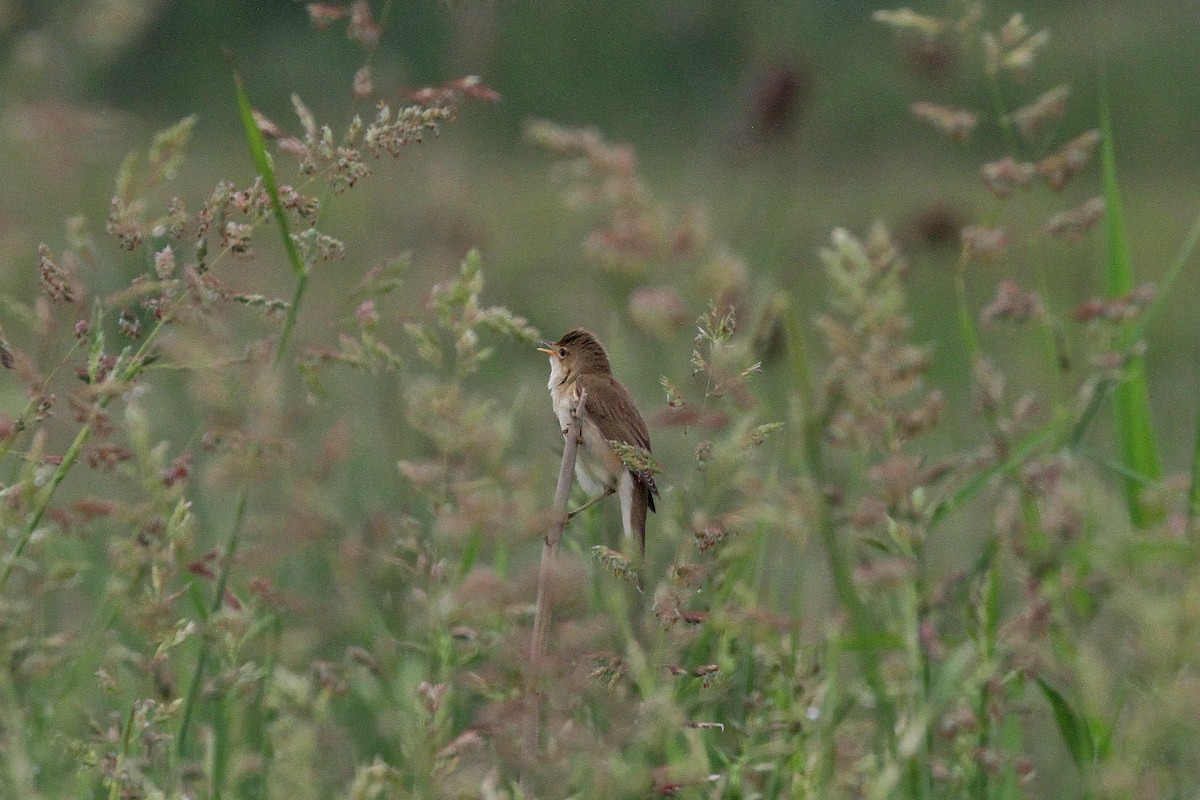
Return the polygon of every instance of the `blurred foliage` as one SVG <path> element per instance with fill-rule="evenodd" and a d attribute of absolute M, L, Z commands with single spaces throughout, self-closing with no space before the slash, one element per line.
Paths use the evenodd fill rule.
<path fill-rule="evenodd" d="M 1195 3 L 1028 2 L 1017 8 L 942 1 L 916 10 L 969 21 L 957 26 L 888 7 L 849 2 L 376 3 L 319 8 L 320 32 L 301 3 L 0 0 L 0 181 L 0 466 L 0 645 L 0 786 L 17 796 L 394 797 L 557 795 L 1115 797 L 1195 794 L 1196 529 L 1181 505 L 1197 392 L 1194 269 L 1157 300 L 1149 286 L 1102 298 L 1097 99 L 1102 82 L 1111 98 L 1124 223 L 1138 282 L 1158 279 L 1196 214 Z M 560 443 L 532 340 L 579 325 L 596 330 L 651 423 L 663 495 L 644 564 L 622 554 L 607 506 L 573 521 L 549 584 L 556 603 L 543 752 L 524 743 L 527 626 Z M 1143 352 L 1166 479 L 1147 482 L 1115 465 L 1105 392 Z M 1134 527 L 1116 487 L 1137 479 L 1166 516 Z"/>

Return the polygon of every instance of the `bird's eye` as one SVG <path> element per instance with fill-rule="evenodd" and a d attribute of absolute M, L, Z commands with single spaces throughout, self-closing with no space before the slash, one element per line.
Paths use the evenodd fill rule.
<path fill-rule="evenodd" d="M 559 348 L 558 353 L 559 358 L 564 358 L 567 354 L 567 352 L 565 348 Z"/>

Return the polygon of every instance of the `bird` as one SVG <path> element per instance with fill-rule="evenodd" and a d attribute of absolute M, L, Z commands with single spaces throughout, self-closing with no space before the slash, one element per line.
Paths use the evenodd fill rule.
<path fill-rule="evenodd" d="M 637 536 L 641 552 L 644 557 L 647 511 L 656 511 L 654 499 L 658 492 L 652 472 L 631 470 L 609 442 L 614 441 L 638 447 L 648 453 L 651 448 L 647 425 L 628 391 L 613 375 L 608 355 L 599 340 L 589 331 L 576 328 L 555 342 L 543 341 L 538 350 L 549 355 L 550 373 L 548 384 L 554 412 L 565 436 L 572 418 L 572 407 L 582 390 L 585 394 L 585 419 L 581 433 L 574 472 L 582 488 L 595 497 L 568 515 L 574 515 L 614 493 L 618 494 L 621 504 L 623 531 L 626 537 Z"/>

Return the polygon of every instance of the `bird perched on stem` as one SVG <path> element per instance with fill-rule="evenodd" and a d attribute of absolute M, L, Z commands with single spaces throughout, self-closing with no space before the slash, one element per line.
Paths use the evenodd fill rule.
<path fill-rule="evenodd" d="M 539 350 L 549 355 L 551 370 L 548 384 L 556 416 L 565 434 L 571 420 L 571 407 L 581 388 L 586 391 L 586 417 L 579 444 L 575 473 L 580 485 L 594 498 L 568 515 L 573 516 L 615 492 L 620 497 L 624 535 L 632 537 L 636 533 L 644 556 L 647 510 L 655 512 L 654 497 L 658 492 L 646 457 L 638 457 L 639 450 L 649 455 L 650 441 L 647 426 L 626 388 L 613 376 L 607 353 L 594 335 L 584 329 L 574 329 L 555 342 L 543 342 Z M 618 455 L 618 446 L 626 452 L 626 456 Z"/>

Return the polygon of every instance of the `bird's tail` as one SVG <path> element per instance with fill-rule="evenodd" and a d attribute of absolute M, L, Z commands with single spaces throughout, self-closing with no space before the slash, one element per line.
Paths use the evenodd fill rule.
<path fill-rule="evenodd" d="M 646 528 L 648 512 L 653 506 L 653 500 L 648 487 L 640 481 L 635 481 L 633 488 L 633 499 L 631 511 L 631 527 L 638 534 L 641 556 L 645 555 Z"/>

